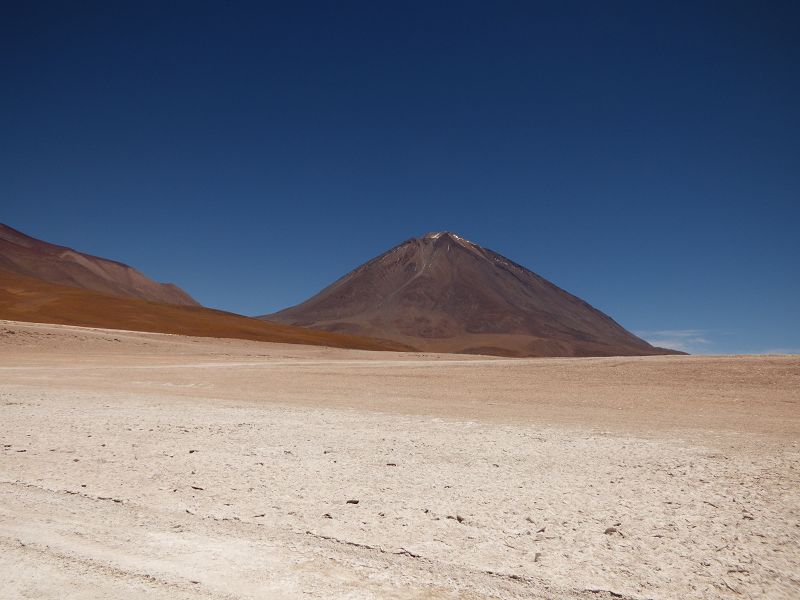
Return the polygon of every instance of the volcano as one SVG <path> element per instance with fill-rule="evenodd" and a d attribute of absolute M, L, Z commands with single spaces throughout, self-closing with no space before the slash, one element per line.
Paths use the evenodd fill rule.
<path fill-rule="evenodd" d="M 55 284 L 124 297 L 179 305 L 200 306 L 189 294 L 173 284 L 156 282 L 130 266 L 119 262 L 83 253 L 67 247 L 57 245 L 34 238 L 8 226 L 0 223 L 0 268 L 8 272 Z"/>
<path fill-rule="evenodd" d="M 607 315 L 519 264 L 450 232 L 439 232 L 408 240 L 353 270 L 303 303 L 260 318 L 287 324 L 337 332 L 343 332 L 399 342 L 423 351 L 446 352 L 524 357 L 549 356 L 600 356 L 680 354 L 676 351 L 652 346 L 625 329 Z"/>

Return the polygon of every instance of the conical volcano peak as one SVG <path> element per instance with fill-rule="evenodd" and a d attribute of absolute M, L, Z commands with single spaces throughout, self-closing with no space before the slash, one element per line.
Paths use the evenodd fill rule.
<path fill-rule="evenodd" d="M 447 231 L 441 231 L 437 232 L 430 232 L 424 235 L 421 239 L 428 239 L 435 240 L 443 237 L 461 241 L 469 243 L 473 243 L 455 233 Z"/>
<path fill-rule="evenodd" d="M 264 317 L 279 322 L 332 331 L 353 333 L 400 342 L 421 350 L 523 356 L 584 356 L 661 354 L 670 352 L 652 346 L 627 331 L 606 315 L 515 262 L 449 231 L 437 231 L 410 239 L 358 267 L 304 303 Z"/>
<path fill-rule="evenodd" d="M 447 231 L 441 231 L 439 232 L 431 232 L 426 234 L 421 238 L 419 238 L 423 243 L 428 242 L 445 242 L 456 243 L 465 246 L 479 248 L 480 246 L 461 236 L 455 233 Z"/>

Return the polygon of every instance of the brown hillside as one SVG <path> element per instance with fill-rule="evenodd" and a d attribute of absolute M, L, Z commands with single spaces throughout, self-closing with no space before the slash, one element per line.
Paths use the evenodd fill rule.
<path fill-rule="evenodd" d="M 183 290 L 172 284 L 164 284 L 154 281 L 132 267 L 119 262 L 82 253 L 75 250 L 36 239 L 0 223 L 0 268 L 11 272 L 45 281 L 114 295 L 174 304 L 200 306 L 197 302 Z"/>
<path fill-rule="evenodd" d="M 374 350 L 410 350 L 408 346 L 395 342 L 389 342 L 352 335 L 324 332 L 289 326 L 195 306 L 181 306 L 115 296 L 46 282 L 0 269 L 0 319 L 45 323 L 49 323 L 221 338 L 234 338 L 261 341 Z"/>

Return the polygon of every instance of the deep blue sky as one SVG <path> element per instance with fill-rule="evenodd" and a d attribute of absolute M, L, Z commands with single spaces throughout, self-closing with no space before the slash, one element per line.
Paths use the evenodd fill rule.
<path fill-rule="evenodd" d="M 365 260 L 411 236 L 447 229 L 506 255 L 592 303 L 649 340 L 702 352 L 800 350 L 800 2 L 744 2 L 299 2 L 265 3 L 145 2 L 5 3 L 0 21 L 0 221 L 43 239 L 128 263 L 159 280 L 176 282 L 208 306 L 259 315 L 299 302 Z"/>

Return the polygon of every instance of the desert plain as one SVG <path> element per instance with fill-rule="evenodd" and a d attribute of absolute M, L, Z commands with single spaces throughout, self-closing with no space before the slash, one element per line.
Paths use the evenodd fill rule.
<path fill-rule="evenodd" d="M 574 358 L 516 359 L 458 355 L 376 352 L 3 321 L 0 327 L 0 598 L 417 599 L 539 598 L 600 600 L 610 598 L 800 598 L 800 356 Z"/>

